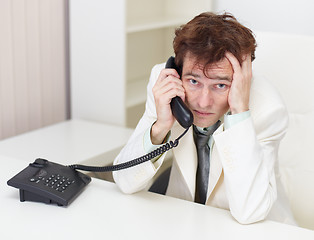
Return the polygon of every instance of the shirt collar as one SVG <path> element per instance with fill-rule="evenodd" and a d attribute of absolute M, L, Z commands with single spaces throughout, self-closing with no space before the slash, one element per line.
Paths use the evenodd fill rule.
<path fill-rule="evenodd" d="M 209 131 L 212 131 L 215 127 L 215 131 L 217 127 L 217 123 L 214 124 L 208 127 L 202 128 L 203 127 L 199 127 L 195 125 L 195 126 L 199 132 L 205 134 Z M 218 122 L 218 127 L 220 124 L 220 120 L 218 120 L 219 124 Z"/>

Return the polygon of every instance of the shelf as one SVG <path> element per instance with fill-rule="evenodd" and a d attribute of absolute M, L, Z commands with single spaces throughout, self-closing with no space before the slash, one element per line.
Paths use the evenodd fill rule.
<path fill-rule="evenodd" d="M 126 105 L 127 108 L 133 107 L 140 104 L 145 104 L 146 100 L 146 89 L 148 82 L 149 77 L 145 78 L 144 78 L 137 81 L 134 81 L 127 83 Z"/>
<path fill-rule="evenodd" d="M 211 0 L 198 0 L 194 1 L 186 0 L 134 0 L 106 1 L 99 0 L 95 1 L 71 1 L 70 11 L 71 33 L 71 52 L 73 56 L 71 63 L 71 74 L 73 82 L 72 90 L 78 93 L 72 96 L 72 101 L 76 107 L 72 109 L 72 114 L 80 118 L 132 127 L 136 126 L 144 111 L 146 99 L 146 90 L 151 70 L 155 64 L 163 63 L 173 54 L 173 46 L 174 30 L 201 12 L 210 10 Z M 90 78 L 92 73 L 93 84 L 86 85 L 85 78 Z M 110 82 L 114 78 L 116 83 L 110 88 L 106 87 Z M 105 79 L 105 81 L 98 81 L 98 79 Z M 89 108 L 92 104 L 96 108 Z M 106 108 L 109 111 L 101 111 Z M 112 92 L 113 88 L 118 90 Z M 109 110 L 115 108 L 114 112 Z M 102 66 L 107 66 L 106 70 Z M 110 37 L 107 36 L 110 31 Z M 114 97 L 116 101 L 112 101 Z"/>
<path fill-rule="evenodd" d="M 183 24 L 186 23 L 189 18 L 185 17 L 177 18 L 168 18 L 151 19 L 147 21 L 143 21 L 142 19 L 138 21 L 134 21 L 132 22 L 130 21 L 127 27 L 127 33 L 134 33 L 139 32 L 146 31 L 163 28 L 178 26 Z"/>

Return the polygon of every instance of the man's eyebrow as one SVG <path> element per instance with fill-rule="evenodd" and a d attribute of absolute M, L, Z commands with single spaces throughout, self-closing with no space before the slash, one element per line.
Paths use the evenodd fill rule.
<path fill-rule="evenodd" d="M 214 80 L 222 80 L 231 81 L 233 80 L 229 77 L 231 76 L 225 75 L 212 75 L 208 76 L 205 77 L 208 77 Z M 184 74 L 183 77 L 190 76 L 191 76 L 195 78 L 201 78 L 201 75 L 200 75 L 196 73 L 190 72 L 188 72 Z"/>
<path fill-rule="evenodd" d="M 188 72 L 184 74 L 183 77 L 190 76 L 194 77 L 195 78 L 200 78 L 202 77 L 198 74 L 192 72 Z"/>
<path fill-rule="evenodd" d="M 212 76 L 207 76 L 210 78 L 216 80 L 223 80 L 229 81 L 233 80 L 229 77 L 231 76 L 225 75 L 210 75 Z"/>

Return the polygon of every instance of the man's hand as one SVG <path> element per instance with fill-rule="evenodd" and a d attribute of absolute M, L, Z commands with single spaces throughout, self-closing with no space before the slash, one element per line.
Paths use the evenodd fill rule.
<path fill-rule="evenodd" d="M 170 105 L 171 100 L 176 96 L 181 97 L 184 101 L 185 95 L 185 91 L 182 85 L 179 74 L 177 73 L 175 69 L 163 69 L 160 74 L 152 90 L 155 100 L 157 116 L 157 120 L 152 127 L 151 132 L 151 140 L 154 145 L 161 144 L 164 139 L 169 131 L 172 127 L 176 119 L 173 117 Z"/>
<path fill-rule="evenodd" d="M 247 111 L 249 110 L 249 101 L 251 84 L 252 74 L 252 66 L 251 57 L 249 54 L 244 56 L 243 61 L 241 66 L 239 62 L 235 56 L 229 52 L 227 52 L 226 57 L 232 65 L 233 71 L 233 78 L 231 86 L 229 93 L 228 100 L 229 106 L 232 114 L 235 114 Z"/>

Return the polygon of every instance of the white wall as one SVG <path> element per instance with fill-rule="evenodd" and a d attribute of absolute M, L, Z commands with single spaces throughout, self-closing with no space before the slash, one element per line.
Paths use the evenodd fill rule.
<path fill-rule="evenodd" d="M 123 126 L 125 123 L 125 100 L 124 69 L 125 61 L 124 57 L 125 47 L 125 0 L 115 0 L 114 2 L 103 0 L 69 0 L 70 30 L 71 92 L 71 117 L 88 120 L 97 121 Z"/>
<path fill-rule="evenodd" d="M 226 11 L 231 13 L 243 24 L 256 31 L 266 31 L 308 35 L 314 35 L 314 0 L 214 0 L 214 11 L 217 12 Z"/>

